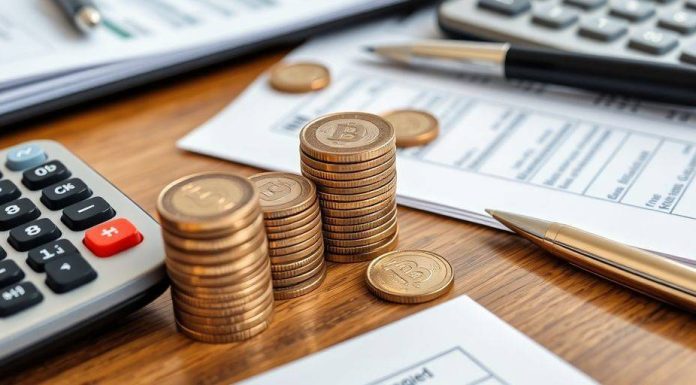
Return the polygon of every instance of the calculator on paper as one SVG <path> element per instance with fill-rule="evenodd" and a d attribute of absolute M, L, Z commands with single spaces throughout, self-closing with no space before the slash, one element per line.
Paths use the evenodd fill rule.
<path fill-rule="evenodd" d="M 39 140 L 25 143 L 0 151 L 0 323 L 0 367 L 55 347 L 76 337 L 80 334 L 146 304 L 161 294 L 168 287 L 163 263 L 164 253 L 159 226 L 151 217 L 105 179 L 61 145 L 53 141 Z"/>
<path fill-rule="evenodd" d="M 574 52 L 682 65 L 696 68 L 696 0 L 450 0 L 442 3 L 438 11 L 439 24 L 444 31 L 456 37 L 510 42 L 559 49 Z"/>

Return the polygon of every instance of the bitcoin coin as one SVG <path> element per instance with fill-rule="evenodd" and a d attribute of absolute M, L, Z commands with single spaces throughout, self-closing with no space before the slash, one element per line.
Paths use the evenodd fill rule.
<path fill-rule="evenodd" d="M 377 196 L 360 200 L 354 201 L 341 201 L 339 202 L 327 200 L 322 200 L 322 207 L 329 209 L 343 210 L 364 209 L 378 204 L 379 203 L 392 198 L 395 195 L 396 187 L 394 184 L 390 189 Z"/>
<path fill-rule="evenodd" d="M 298 284 L 312 278 L 321 272 L 325 267 L 324 265 L 320 264 L 311 269 L 308 271 L 289 277 L 276 279 L 275 277 L 272 281 L 275 289 L 279 288 L 286 287 Z"/>
<path fill-rule="evenodd" d="M 403 147 L 422 146 L 432 141 L 438 136 L 439 130 L 439 124 L 437 119 L 430 113 L 424 111 L 408 109 L 401 109 L 388 112 L 382 116 L 386 120 L 393 126 L 396 138 L 396 147 Z"/>
<path fill-rule="evenodd" d="M 182 178 L 173 182 L 165 188 L 159 197 L 157 205 L 163 227 L 186 233 L 201 233 L 218 231 L 222 229 L 233 230 L 238 228 L 234 224 L 258 208 L 258 196 L 252 183 L 244 177 L 232 174 L 220 173 L 203 173 Z"/>
<path fill-rule="evenodd" d="M 171 244 L 165 243 L 165 249 L 168 258 L 182 263 L 202 265 L 217 265 L 237 260 L 245 256 L 261 247 L 266 247 L 267 243 L 266 235 L 260 231 L 254 238 L 242 244 L 226 250 L 211 253 L 192 251 L 188 251 L 181 248 L 172 246 Z M 169 237 L 173 236 L 169 233 Z"/>
<path fill-rule="evenodd" d="M 384 217 L 388 220 L 385 223 L 371 227 L 366 230 L 350 232 L 337 232 L 325 231 L 324 234 L 325 237 L 333 240 L 360 240 L 368 238 L 376 235 L 383 232 L 387 228 L 393 226 L 397 221 L 396 214 L 391 217 Z"/>
<path fill-rule="evenodd" d="M 302 212 L 309 208 L 316 199 L 316 190 L 312 182 L 302 176 L 289 173 L 275 172 L 269 172 L 254 175 L 249 178 L 255 185 L 259 193 L 261 207 L 265 218 L 271 219 L 289 216 Z"/>
<path fill-rule="evenodd" d="M 269 81 L 272 87 L 279 91 L 293 93 L 302 93 L 320 90 L 328 86 L 331 78 L 328 68 L 323 65 L 312 62 L 299 62 L 297 63 L 281 63 L 273 67 L 270 74 Z"/>
<path fill-rule="evenodd" d="M 312 221 L 315 216 L 319 214 L 319 208 L 318 203 L 316 200 L 309 210 L 291 216 L 274 219 L 265 218 L 264 221 L 267 231 L 274 233 L 281 232 L 286 229 L 291 229 L 302 226 Z"/>
<path fill-rule="evenodd" d="M 228 236 L 214 239 L 194 239 L 178 237 L 166 232 L 163 233 L 164 242 L 168 244 L 183 250 L 203 252 L 209 253 L 226 250 L 243 244 L 254 237 L 258 232 L 258 228 L 263 225 L 263 218 L 260 214 L 251 225 L 235 232 Z"/>
<path fill-rule="evenodd" d="M 276 280 L 288 278 L 300 275 L 305 273 L 323 264 L 323 255 L 321 255 L 320 258 L 315 258 L 308 263 L 302 266 L 302 265 L 294 269 L 287 270 L 283 271 L 272 271 L 272 279 Z"/>
<path fill-rule="evenodd" d="M 390 171 L 395 165 L 395 158 L 391 158 L 391 159 L 382 164 L 365 170 L 352 172 L 328 172 L 314 169 L 307 165 L 301 163 L 301 171 L 314 177 L 326 180 L 344 181 L 353 180 L 357 180 L 366 178 L 381 174 L 386 171 Z"/>
<path fill-rule="evenodd" d="M 369 251 L 361 253 L 357 253 L 341 254 L 328 252 L 324 255 L 326 259 L 333 262 L 346 263 L 362 262 L 370 260 L 395 249 L 398 244 L 398 232 L 391 238 L 379 246 L 375 247 Z"/>
<path fill-rule="evenodd" d="M 288 247 L 293 246 L 306 241 L 311 238 L 321 233 L 322 224 L 319 218 L 314 222 L 314 226 L 310 230 L 305 232 L 305 233 L 286 238 L 274 240 L 269 240 L 269 247 L 275 251 Z"/>
<path fill-rule="evenodd" d="M 283 247 L 269 249 L 269 255 L 272 261 L 274 258 L 293 254 L 307 249 L 311 246 L 322 240 L 322 233 L 316 233 L 308 239 L 294 245 Z"/>
<path fill-rule="evenodd" d="M 280 288 L 276 288 L 274 291 L 274 298 L 277 300 L 282 300 L 294 298 L 304 295 L 316 289 L 321 285 L 324 280 L 326 276 L 326 269 L 325 267 L 321 272 L 310 279 L 300 283 L 296 285 Z"/>
<path fill-rule="evenodd" d="M 384 178 L 384 179 L 369 185 L 362 186 L 358 187 L 346 188 L 337 188 L 319 185 L 317 185 L 318 194 L 330 194 L 349 195 L 353 195 L 363 193 L 370 192 L 387 184 L 392 180 L 396 180 L 396 175 L 395 173 L 390 177 Z"/>
<path fill-rule="evenodd" d="M 340 233 L 352 234 L 352 233 L 369 231 L 376 227 L 380 226 L 396 217 L 396 206 L 389 208 L 388 214 L 380 213 L 380 217 L 370 222 L 350 225 L 334 225 L 326 223 L 323 223 L 324 234 L 326 235 Z M 340 236 L 335 239 L 341 239 Z M 351 239 L 350 237 L 345 239 Z"/>
<path fill-rule="evenodd" d="M 181 301 L 175 302 L 175 307 L 180 310 L 189 314 L 207 317 L 226 317 L 237 316 L 241 320 L 254 316 L 263 305 L 267 305 L 273 301 L 273 297 L 269 295 L 273 290 L 269 290 L 268 295 L 261 296 L 241 306 L 229 307 L 216 307 L 214 308 L 206 306 L 193 306 Z"/>
<path fill-rule="evenodd" d="M 393 149 L 395 140 L 393 127 L 382 118 L 376 115 L 360 112 L 347 112 L 326 115 L 307 124 L 302 130 L 300 134 L 301 147 L 303 151 L 313 158 L 322 161 L 338 163 L 352 163 L 370 160 L 383 155 Z"/>
<path fill-rule="evenodd" d="M 265 321 L 269 318 L 273 310 L 273 304 L 266 306 L 266 307 L 256 314 L 242 321 L 234 322 L 230 322 L 228 318 L 224 317 L 200 317 L 188 315 L 182 312 L 175 312 L 175 317 L 178 322 L 186 324 L 190 329 L 200 332 L 214 334 L 223 334 L 244 331 Z M 195 322 L 200 319 L 202 322 Z"/>
<path fill-rule="evenodd" d="M 390 208 L 394 203 L 394 199 L 393 196 L 381 201 L 380 201 L 370 206 L 360 208 L 348 209 L 334 209 L 326 207 L 322 207 L 322 212 L 325 216 L 333 218 L 350 218 L 361 217 Z"/>
<path fill-rule="evenodd" d="M 379 211 L 361 216 L 355 217 L 332 217 L 327 215 L 323 217 L 323 224 L 344 226 L 351 225 L 369 224 L 378 220 L 392 211 L 396 209 L 396 204 L 395 200 L 391 200 L 393 202 L 383 209 Z"/>
<path fill-rule="evenodd" d="M 342 189 L 357 188 L 375 184 L 380 182 L 385 179 L 390 180 L 395 174 L 395 169 L 391 168 L 379 174 L 360 179 L 350 180 L 331 180 L 319 178 L 306 173 L 303 171 L 303 175 L 315 183 L 324 187 L 337 188 Z"/>
<path fill-rule="evenodd" d="M 270 321 L 265 321 L 259 324 L 241 332 L 220 334 L 211 334 L 198 332 L 188 328 L 181 323 L 177 321 L 177 327 L 180 332 L 190 338 L 202 342 L 216 344 L 228 343 L 241 341 L 252 338 L 267 329 Z"/>
<path fill-rule="evenodd" d="M 322 192 L 318 192 L 318 195 L 321 200 L 325 202 L 327 201 L 336 202 L 351 202 L 360 201 L 373 198 L 379 195 L 383 195 L 389 191 L 391 192 L 391 189 L 396 187 L 396 178 L 393 178 L 388 181 L 388 183 L 373 190 L 368 192 L 363 193 L 347 194 L 331 194 Z"/>
<path fill-rule="evenodd" d="M 317 223 L 321 224 L 321 219 L 320 214 L 317 210 L 316 213 L 310 222 L 298 227 L 290 226 L 280 227 L 280 229 L 287 229 L 285 230 L 280 230 L 277 228 L 273 229 L 276 231 L 270 231 L 271 227 L 266 227 L 266 230 L 269 241 L 280 240 L 290 238 L 307 233 L 307 232 L 314 231 Z"/>
<path fill-rule="evenodd" d="M 294 260 L 296 261 L 284 262 L 272 263 L 271 268 L 272 272 L 280 272 L 290 270 L 297 269 L 308 264 L 317 259 L 323 259 L 324 250 L 323 243 L 321 243 L 319 248 L 315 249 L 305 256 L 300 259 Z"/>
<path fill-rule="evenodd" d="M 302 151 L 300 151 L 301 159 L 301 163 L 312 168 L 312 169 L 329 172 L 357 172 L 377 167 L 389 161 L 394 158 L 396 154 L 395 150 L 390 150 L 385 154 L 373 159 L 366 161 L 351 163 L 335 163 L 322 161 L 314 159 L 310 156 Z"/>
<path fill-rule="evenodd" d="M 402 250 L 385 254 L 373 260 L 367 268 L 366 277 L 368 286 L 375 295 L 388 301 L 407 304 L 420 303 L 432 300 L 446 293 L 452 286 L 454 274 L 451 265 L 443 257 L 431 252 L 419 250 Z"/>

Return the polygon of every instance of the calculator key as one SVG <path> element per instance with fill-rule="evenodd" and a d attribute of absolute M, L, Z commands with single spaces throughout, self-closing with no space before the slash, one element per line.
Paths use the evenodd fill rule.
<path fill-rule="evenodd" d="M 84 238 L 84 244 L 96 255 L 100 257 L 108 257 L 130 248 L 142 242 L 143 236 L 135 227 L 131 222 L 123 218 L 119 218 L 106 222 L 87 231 Z"/>
<path fill-rule="evenodd" d="M 82 180 L 78 178 L 72 178 L 45 188 L 42 190 L 41 201 L 45 206 L 52 210 L 56 210 L 61 209 L 85 199 L 91 196 L 92 192 Z"/>
<path fill-rule="evenodd" d="M 42 164 L 47 159 L 47 155 L 41 147 L 35 144 L 28 144 L 15 147 L 8 150 L 6 162 L 6 167 L 14 171 L 19 171 Z"/>
<path fill-rule="evenodd" d="M 0 317 L 4 317 L 9 316 L 26 309 L 34 305 L 39 303 L 43 300 L 43 296 L 31 282 L 21 282 L 21 283 L 5 287 L 0 290 Z"/>
<path fill-rule="evenodd" d="M 27 198 L 21 198 L 0 206 L 0 230 L 5 231 L 35 219 L 39 217 L 41 214 L 40 210 L 36 207 L 32 201 Z"/>
<path fill-rule="evenodd" d="M 683 62 L 696 65 L 696 42 L 694 42 L 684 48 L 680 56 L 680 60 Z"/>
<path fill-rule="evenodd" d="M 17 251 L 26 251 L 54 240 L 58 238 L 62 235 L 60 230 L 47 218 L 41 218 L 12 229 L 9 236 L 8 241 Z"/>
<path fill-rule="evenodd" d="M 37 190 L 45 187 L 68 178 L 71 176 L 71 173 L 60 161 L 54 160 L 28 170 L 23 173 L 22 183 L 30 189 L 33 190 Z"/>
<path fill-rule="evenodd" d="M 610 10 L 610 14 L 635 22 L 643 20 L 651 16 L 655 13 L 655 8 L 651 3 L 639 0 L 619 0 L 611 5 Z"/>
<path fill-rule="evenodd" d="M 665 14 L 659 19 L 658 24 L 660 27 L 672 30 L 684 34 L 689 34 L 696 31 L 696 13 L 683 10 L 677 10 Z"/>
<path fill-rule="evenodd" d="M 21 192 L 18 188 L 12 181 L 8 180 L 0 180 L 0 204 L 4 204 L 20 197 L 21 196 Z"/>
<path fill-rule="evenodd" d="M 617 39 L 627 33 L 628 30 L 627 23 L 623 21 L 600 16 L 587 19 L 581 22 L 579 30 L 580 35 L 597 40 L 609 42 Z"/>
<path fill-rule="evenodd" d="M 0 260 L 2 260 L 7 257 L 7 252 L 3 249 L 5 248 L 0 247 Z"/>
<path fill-rule="evenodd" d="M 76 247 L 69 241 L 65 239 L 60 239 L 32 249 L 28 252 L 27 263 L 35 272 L 43 272 L 46 264 L 53 261 L 61 258 L 67 256 L 80 254 Z"/>
<path fill-rule="evenodd" d="M 534 11 L 532 20 L 537 24 L 556 29 L 559 29 L 567 27 L 574 23 L 578 20 L 578 16 L 576 12 L 557 5 L 546 7 L 540 7 Z"/>
<path fill-rule="evenodd" d="M 67 292 L 92 281 L 97 277 L 96 271 L 79 255 L 73 254 L 50 262 L 45 265 L 45 270 L 47 275 L 46 283 L 55 293 L 63 293 Z"/>
<path fill-rule="evenodd" d="M 650 29 L 639 30 L 638 33 L 632 36 L 629 42 L 629 47 L 648 53 L 659 55 L 666 53 L 676 47 L 678 44 L 677 38 L 671 33 Z"/>
<path fill-rule="evenodd" d="M 24 278 L 25 274 L 16 263 L 12 260 L 5 260 L 0 262 L 0 287 L 4 287 L 18 282 Z"/>
<path fill-rule="evenodd" d="M 581 8 L 585 10 L 589 10 L 597 8 L 606 4 L 608 0 L 564 0 L 564 3 L 570 5 L 575 6 Z"/>
<path fill-rule="evenodd" d="M 101 197 L 93 197 L 72 205 L 64 209 L 61 217 L 61 221 L 72 230 L 77 231 L 84 230 L 114 217 L 115 213 L 114 209 Z"/>
<path fill-rule="evenodd" d="M 478 0 L 478 6 L 485 9 L 493 11 L 510 16 L 515 16 L 519 14 L 523 13 L 527 11 L 531 8 L 531 4 L 529 0 Z"/>

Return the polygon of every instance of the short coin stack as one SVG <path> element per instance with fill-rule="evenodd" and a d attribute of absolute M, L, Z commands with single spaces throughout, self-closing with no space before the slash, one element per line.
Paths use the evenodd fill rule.
<path fill-rule="evenodd" d="M 326 268 L 324 260 L 324 245 L 323 241 L 321 215 L 314 185 L 311 181 L 300 175 L 278 172 L 269 172 L 255 175 L 250 178 L 259 193 L 268 240 L 275 299 L 288 299 L 306 294 L 320 286 L 326 276 Z"/>
<path fill-rule="evenodd" d="M 337 262 L 356 262 L 369 260 L 395 248 L 398 241 L 398 231 L 396 201 L 395 133 L 393 127 L 384 119 L 376 115 L 358 112 L 347 112 L 327 115 L 308 123 L 300 133 L 301 165 L 302 173 L 316 184 L 322 215 L 326 253 L 326 259 Z"/>
<path fill-rule="evenodd" d="M 242 176 L 223 173 L 204 173 L 183 178 L 172 183 L 163 190 L 158 201 L 158 208 L 167 255 L 166 266 L 172 285 L 171 291 L 177 325 L 182 333 L 196 340 L 212 343 L 224 343 L 246 339 L 258 334 L 267 328 L 273 309 L 273 295 L 266 237 L 258 194 L 252 183 Z"/>

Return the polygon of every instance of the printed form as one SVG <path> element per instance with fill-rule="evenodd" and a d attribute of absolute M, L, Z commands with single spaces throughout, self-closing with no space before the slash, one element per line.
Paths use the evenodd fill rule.
<path fill-rule="evenodd" d="M 498 80 L 459 73 L 410 69 L 384 63 L 364 51 L 364 46 L 438 36 L 433 13 L 429 10 L 402 20 L 394 20 L 312 41 L 291 54 L 288 60 L 313 60 L 329 66 L 333 77 L 330 87 L 314 94 L 292 95 L 273 91 L 263 76 L 226 110 L 179 142 L 181 148 L 273 170 L 299 171 L 299 131 L 307 122 L 325 113 L 356 110 L 380 113 L 399 108 L 425 109 L 438 117 L 442 129 L 438 139 L 424 147 L 399 150 L 397 163 L 399 203 L 405 205 L 500 228 L 483 210 L 489 207 L 568 224 L 612 239 L 696 264 L 696 243 L 692 241 L 696 222 L 696 109 L 661 106 L 534 83 Z"/>
<path fill-rule="evenodd" d="M 282 384 L 293 385 L 485 385 L 562 384 L 567 385 L 596 384 L 593 380 L 557 357 L 489 312 L 467 296 L 461 296 L 449 301 L 281 367 L 242 382 L 242 385 Z"/>

